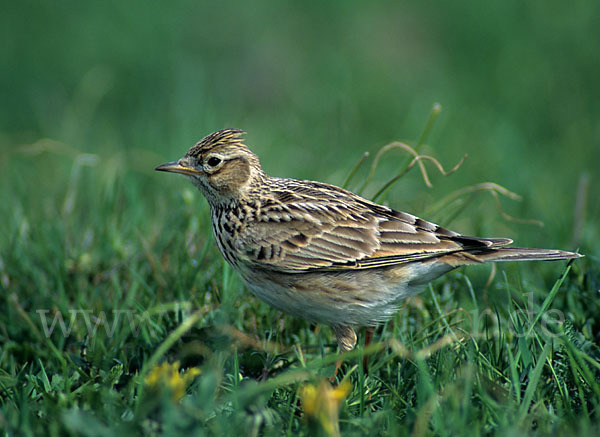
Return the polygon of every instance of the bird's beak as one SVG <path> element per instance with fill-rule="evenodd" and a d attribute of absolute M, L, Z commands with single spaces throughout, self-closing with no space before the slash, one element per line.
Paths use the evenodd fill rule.
<path fill-rule="evenodd" d="M 169 172 L 178 173 L 186 175 L 197 175 L 201 174 L 201 172 L 192 167 L 187 163 L 183 160 L 178 160 L 180 161 L 175 161 L 166 163 L 158 166 L 154 169 L 157 171 L 162 171 Z"/>

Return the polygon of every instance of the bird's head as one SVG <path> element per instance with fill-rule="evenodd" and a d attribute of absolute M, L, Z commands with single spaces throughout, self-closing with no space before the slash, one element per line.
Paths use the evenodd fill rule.
<path fill-rule="evenodd" d="M 158 166 L 155 170 L 178 173 L 189 176 L 192 182 L 204 195 L 211 205 L 231 202 L 243 196 L 248 190 L 252 189 L 252 185 L 265 176 L 261 168 L 258 157 L 243 144 L 242 135 L 246 132 L 236 129 L 225 129 L 213 133 L 207 136 L 190 148 L 181 159 Z"/>

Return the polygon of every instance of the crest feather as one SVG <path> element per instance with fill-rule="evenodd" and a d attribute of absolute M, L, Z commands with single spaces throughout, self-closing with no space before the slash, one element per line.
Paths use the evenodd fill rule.
<path fill-rule="evenodd" d="M 197 143 L 188 151 L 187 155 L 192 156 L 196 156 L 202 153 L 219 146 L 241 144 L 243 140 L 243 136 L 246 132 L 239 129 L 223 129 L 208 135 Z"/>

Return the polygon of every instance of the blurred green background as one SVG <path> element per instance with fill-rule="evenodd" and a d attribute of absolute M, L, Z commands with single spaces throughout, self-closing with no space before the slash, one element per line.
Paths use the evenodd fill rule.
<path fill-rule="evenodd" d="M 587 220 L 600 216 L 597 185 L 600 163 L 600 58 L 597 52 L 600 35 L 595 19 L 600 13 L 598 1 L 504 2 L 439 1 L 251 2 L 137 1 L 117 2 L 41 1 L 5 2 L 1 16 L 0 125 L 2 188 L 5 199 L 22 198 L 25 217 L 37 213 L 51 217 L 52 202 L 62 203 L 74 178 L 98 179 L 102 175 L 109 191 L 120 178 L 141 189 L 133 194 L 148 201 L 148 217 L 154 215 L 152 198 L 164 200 L 161 189 L 181 191 L 183 181 L 153 172 L 154 165 L 180 157 L 191 144 L 210 132 L 228 126 L 247 130 L 249 143 L 271 175 L 316 179 L 339 184 L 364 151 L 374 151 L 394 139 L 416 144 L 434 101 L 444 107 L 424 150 L 451 168 L 465 152 L 470 156 L 458 173 L 444 180 L 434 176 L 434 190 L 428 195 L 416 171 L 390 193 L 389 204 L 422 215 L 431 196 L 439 198 L 463 186 L 492 180 L 524 196 L 523 203 L 502 202 L 512 215 L 545 221 L 545 229 L 524 225 L 486 229 L 470 223 L 453 225 L 463 232 L 509 232 L 523 243 L 571 248 L 576 189 L 580 176 L 588 174 Z M 369 195 L 404 162 L 404 156 L 383 166 Z M 73 163 L 78 153 L 95 153 L 96 159 L 79 174 L 73 175 Z M 15 202 L 3 201 L 4 214 L 14 215 Z M 493 209 L 492 197 L 483 201 Z"/>

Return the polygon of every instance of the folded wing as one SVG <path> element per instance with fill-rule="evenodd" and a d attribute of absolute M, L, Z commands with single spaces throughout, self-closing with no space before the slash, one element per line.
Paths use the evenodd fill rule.
<path fill-rule="evenodd" d="M 463 236 L 413 216 L 368 201 L 337 187 L 315 182 L 307 187 L 306 183 L 298 184 L 297 190 L 287 181 L 285 191 L 273 192 L 273 199 L 261 206 L 260 220 L 249 224 L 245 233 L 239 237 L 238 248 L 253 248 L 245 251 L 247 262 L 280 271 L 292 273 L 316 270 L 341 270 L 374 268 L 405 263 L 474 250 L 503 246 L 512 242 L 508 239 L 485 239 Z"/>

